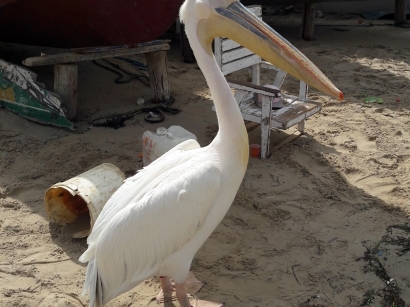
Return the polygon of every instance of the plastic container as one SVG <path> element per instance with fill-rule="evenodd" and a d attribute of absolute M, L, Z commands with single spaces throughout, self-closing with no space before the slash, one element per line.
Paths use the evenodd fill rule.
<path fill-rule="evenodd" d="M 196 136 L 190 132 L 179 126 L 172 126 L 167 129 L 163 127 L 157 129 L 156 133 L 149 131 L 144 132 L 142 137 L 143 151 L 143 162 L 144 166 L 146 166 L 180 143 L 189 139 L 197 140 Z"/>
<path fill-rule="evenodd" d="M 126 177 L 122 171 L 112 164 L 105 163 L 100 165 L 63 182 L 56 183 L 47 190 L 44 197 L 46 211 L 50 221 L 60 224 L 66 225 L 74 222 L 80 216 L 88 212 L 90 217 L 90 229 L 72 235 L 78 238 L 87 236 L 90 233 L 95 221 L 102 210 L 105 204 L 111 196 L 122 184 Z"/>
<path fill-rule="evenodd" d="M 257 158 L 260 156 L 261 150 L 261 145 L 257 144 L 251 144 L 250 147 L 250 152 L 252 157 Z"/>

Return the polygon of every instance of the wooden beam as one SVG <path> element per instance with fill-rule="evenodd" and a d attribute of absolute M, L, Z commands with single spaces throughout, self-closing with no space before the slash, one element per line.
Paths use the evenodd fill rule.
<path fill-rule="evenodd" d="M 280 90 L 279 90 L 258 85 L 248 82 L 233 80 L 229 78 L 227 78 L 229 85 L 233 88 L 246 91 L 255 93 L 265 95 L 265 96 L 276 97 L 280 94 Z"/>
<path fill-rule="evenodd" d="M 28 66 L 35 66 L 50 65 L 68 63 L 74 62 L 85 61 L 97 59 L 131 55 L 135 54 L 139 54 L 158 51 L 165 51 L 170 49 L 170 45 L 167 43 L 157 43 L 159 44 L 146 45 L 142 45 L 135 48 L 127 48 L 100 52 L 86 53 L 81 54 L 77 53 L 65 53 L 54 55 L 48 55 L 41 57 L 33 57 L 23 60 L 23 65 Z"/>
<path fill-rule="evenodd" d="M 153 103 L 159 103 L 168 101 L 171 99 L 170 88 L 168 77 L 167 66 L 167 59 L 165 51 L 159 51 L 145 54 L 147 60 L 148 72 L 149 76 L 152 99 Z"/>
<path fill-rule="evenodd" d="M 74 64 L 66 64 L 62 65 L 54 65 L 54 91 L 61 97 L 63 105 L 66 110 L 66 118 L 71 120 L 75 118 L 77 109 L 77 105 L 78 71 L 78 66 Z"/>
<path fill-rule="evenodd" d="M 406 24 L 406 0 L 395 0 L 395 26 L 399 26 L 399 27 L 405 24 Z"/>
<path fill-rule="evenodd" d="M 270 121 L 272 111 L 270 97 L 266 96 L 262 96 L 262 105 L 261 112 L 262 110 L 261 121 L 261 158 L 264 159 L 269 157 L 270 134 L 271 130 Z"/>
<path fill-rule="evenodd" d="M 316 9 L 316 4 L 314 3 L 308 3 L 304 5 L 304 9 L 302 23 L 302 28 L 301 35 L 302 39 L 309 41 L 313 39 L 314 28 L 314 24 Z"/>

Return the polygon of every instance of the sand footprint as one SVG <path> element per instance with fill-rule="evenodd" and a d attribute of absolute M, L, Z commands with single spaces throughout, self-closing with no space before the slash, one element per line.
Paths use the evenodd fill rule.
<path fill-rule="evenodd" d="M 344 153 L 349 152 L 349 149 L 352 149 L 354 146 L 351 145 L 355 142 L 347 135 L 343 134 L 340 134 L 333 138 L 333 144 L 335 147 L 337 151 Z"/>
<path fill-rule="evenodd" d="M 358 150 L 372 152 L 377 151 L 376 136 L 368 136 L 360 134 L 358 134 L 354 136 L 354 137 Z"/>
<path fill-rule="evenodd" d="M 6 297 L 18 297 L 22 293 L 27 293 L 29 289 L 30 291 L 34 284 L 36 286 L 36 280 L 31 276 L 20 276 L 27 273 L 23 271 L 15 271 L 6 269 L 2 265 L 2 270 L 7 272 L 0 272 L 0 278 L 2 286 L 2 294 Z M 12 305 L 6 305 L 9 306 L 22 306 L 14 304 Z M 33 305 L 23 305 L 26 306 L 35 306 Z M 53 306 L 59 306 L 58 304 Z M 40 305 L 34 305 L 37 306 L 42 306 Z M 6 306 L 5 304 L 1 306 Z"/>

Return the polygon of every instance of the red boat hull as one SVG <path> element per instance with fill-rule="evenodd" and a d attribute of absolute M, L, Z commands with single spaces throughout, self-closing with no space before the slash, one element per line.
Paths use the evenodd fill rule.
<path fill-rule="evenodd" d="M 66 48 L 100 46 L 107 45 L 121 45 L 145 42 L 156 39 L 165 33 L 177 18 L 179 8 L 184 0 L 74 0 L 0 0 L 0 40 L 2 41 L 35 45 Z"/>

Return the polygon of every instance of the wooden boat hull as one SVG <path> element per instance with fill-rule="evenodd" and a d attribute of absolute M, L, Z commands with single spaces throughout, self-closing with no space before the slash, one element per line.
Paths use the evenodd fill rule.
<path fill-rule="evenodd" d="M 164 34 L 176 20 L 178 12 L 183 0 L 62 0 L 0 0 L 0 28 L 0 40 L 2 41 L 35 45 L 66 48 L 100 46 L 105 45 L 121 45 L 145 42 L 153 40 Z"/>

